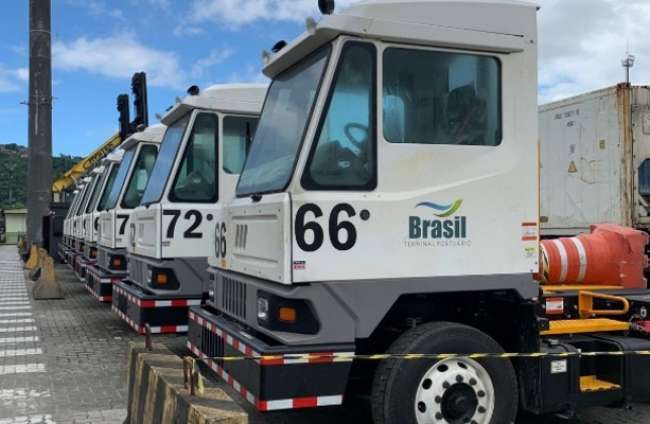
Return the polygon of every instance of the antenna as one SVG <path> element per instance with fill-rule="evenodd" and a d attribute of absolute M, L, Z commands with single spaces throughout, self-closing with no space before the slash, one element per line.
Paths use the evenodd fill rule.
<path fill-rule="evenodd" d="M 627 46 L 626 56 L 622 61 L 622 65 L 625 69 L 626 73 L 626 83 L 629 84 L 630 82 L 630 71 L 632 67 L 634 67 L 635 62 L 636 58 L 635 56 L 629 53 L 629 41 L 628 44 L 628 48 Z"/>

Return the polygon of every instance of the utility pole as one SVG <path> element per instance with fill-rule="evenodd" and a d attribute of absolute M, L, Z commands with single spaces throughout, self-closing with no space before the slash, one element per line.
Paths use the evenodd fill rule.
<path fill-rule="evenodd" d="M 30 41 L 29 62 L 29 119 L 28 150 L 27 203 L 28 212 L 27 219 L 27 242 L 40 244 L 43 240 L 42 233 L 42 217 L 48 214 L 51 197 L 52 173 L 52 91 L 51 68 L 51 0 L 29 0 L 29 37 Z"/>

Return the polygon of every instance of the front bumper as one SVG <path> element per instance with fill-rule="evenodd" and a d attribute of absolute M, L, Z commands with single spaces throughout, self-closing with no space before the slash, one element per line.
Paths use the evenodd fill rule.
<path fill-rule="evenodd" d="M 343 395 L 348 381 L 354 350 L 354 344 L 347 344 L 288 346 L 268 343 L 261 339 L 242 330 L 238 324 L 222 315 L 213 314 L 205 308 L 193 307 L 189 311 L 188 349 L 229 384 L 260 411 L 295 409 L 339 405 L 343 402 Z M 223 357 L 239 357 L 239 360 L 224 360 Z"/>
<path fill-rule="evenodd" d="M 140 334 L 145 334 L 147 323 L 150 327 L 150 332 L 163 334 L 187 332 L 188 312 L 190 306 L 197 306 L 202 304 L 204 299 L 203 295 L 188 296 L 151 294 L 146 292 L 137 285 L 127 280 L 123 280 L 113 284 L 112 303 L 112 308 L 114 312 Z"/>
<path fill-rule="evenodd" d="M 93 264 L 89 264 L 86 269 L 86 287 L 93 296 L 101 302 L 106 303 L 111 303 L 113 294 L 113 285 L 121 281 L 126 277 L 126 273 L 113 273 L 107 272 Z"/>

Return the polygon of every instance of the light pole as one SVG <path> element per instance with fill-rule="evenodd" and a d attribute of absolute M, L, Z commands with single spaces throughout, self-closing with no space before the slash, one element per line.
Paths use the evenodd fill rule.
<path fill-rule="evenodd" d="M 29 61 L 29 113 L 27 199 L 27 243 L 42 243 L 42 217 L 48 214 L 51 197 L 52 171 L 52 93 L 51 70 L 51 0 L 29 0 L 29 38 L 30 42 Z"/>

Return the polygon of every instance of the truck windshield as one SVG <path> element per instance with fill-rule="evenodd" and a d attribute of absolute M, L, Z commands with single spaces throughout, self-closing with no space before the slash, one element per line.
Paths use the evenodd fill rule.
<path fill-rule="evenodd" d="M 98 178 L 95 189 L 91 199 L 90 200 L 86 209 L 86 213 L 88 213 L 96 210 L 97 201 L 102 191 L 102 186 L 108 175 L 109 171 L 109 167 L 107 165 L 102 173 Z"/>
<path fill-rule="evenodd" d="M 223 168 L 226 173 L 233 174 L 240 174 L 246 157 L 247 152 L 250 147 L 250 143 L 255 133 L 258 119 L 249 117 L 227 116 L 223 118 Z"/>
<path fill-rule="evenodd" d="M 245 196 L 257 193 L 264 193 L 283 190 L 289 182 L 308 121 L 330 51 L 328 46 L 302 60 L 299 64 L 281 73 L 273 80 L 262 112 L 254 139 L 237 187 L 237 196 Z"/>
<path fill-rule="evenodd" d="M 126 209 L 131 209 L 139 205 L 156 160 L 158 150 L 156 146 L 150 145 L 143 145 L 141 148 L 122 201 L 121 206 Z"/>
<path fill-rule="evenodd" d="M 184 132 L 189 120 L 190 115 L 188 113 L 168 127 L 162 140 L 159 153 L 143 196 L 142 197 L 141 204 L 145 205 L 158 202 L 161 198 L 169 175 L 175 160 Z"/>
<path fill-rule="evenodd" d="M 137 146 L 134 146 L 125 152 L 121 163 L 118 169 L 117 175 L 108 197 L 105 207 L 106 210 L 114 209 L 117 204 L 118 198 L 127 176 L 127 174 L 134 156 Z"/>
<path fill-rule="evenodd" d="M 88 199 L 92 190 L 96 176 L 93 176 L 86 186 L 80 206 L 77 212 L 77 216 L 81 216 L 85 211 L 85 208 L 87 204 Z"/>
<path fill-rule="evenodd" d="M 107 182 L 106 181 L 105 187 L 102 194 L 100 199 L 98 202 L 96 210 L 99 211 L 104 211 L 106 203 L 115 181 L 119 165 L 117 164 L 111 164 Z"/>

